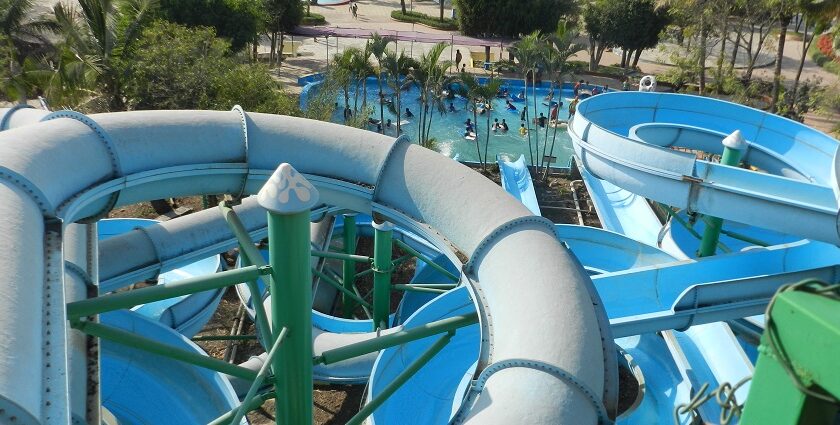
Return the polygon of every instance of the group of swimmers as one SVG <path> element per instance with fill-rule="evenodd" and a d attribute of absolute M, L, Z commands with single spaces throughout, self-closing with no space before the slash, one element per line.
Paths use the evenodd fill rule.
<path fill-rule="evenodd" d="M 492 132 L 500 132 L 504 133 L 510 130 L 505 118 L 500 123 L 498 118 L 495 118 L 491 128 Z M 477 132 L 475 124 L 469 117 L 465 122 L 465 130 L 464 137 L 475 136 Z M 523 129 L 525 124 L 522 124 Z"/>

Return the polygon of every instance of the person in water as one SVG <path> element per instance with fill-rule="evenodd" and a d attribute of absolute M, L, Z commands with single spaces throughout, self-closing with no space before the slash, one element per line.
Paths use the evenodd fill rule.
<path fill-rule="evenodd" d="M 520 128 L 519 130 L 519 134 L 523 136 L 527 134 L 528 131 L 527 130 L 524 123 L 522 123 Z"/>
<path fill-rule="evenodd" d="M 449 113 L 450 112 L 456 112 L 456 108 L 455 108 L 453 103 L 451 101 L 448 108 Z"/>
<path fill-rule="evenodd" d="M 517 110 L 516 106 L 512 104 L 508 99 L 506 102 L 506 107 L 508 110 L 515 111 Z"/>
<path fill-rule="evenodd" d="M 577 96 L 570 102 L 569 107 L 569 113 L 568 117 L 570 120 L 573 115 L 574 115 L 576 111 L 576 107 L 579 102 L 579 98 Z"/>
<path fill-rule="evenodd" d="M 523 100 L 525 99 L 525 92 L 523 89 L 517 96 L 518 99 Z"/>
<path fill-rule="evenodd" d="M 463 123 L 466 125 L 470 127 L 472 127 L 473 124 L 472 123 L 471 118 L 467 118 L 467 120 Z"/>
<path fill-rule="evenodd" d="M 502 119 L 502 121 L 499 127 L 502 132 L 507 132 L 509 129 L 508 125 L 505 120 L 506 119 Z"/>
<path fill-rule="evenodd" d="M 574 95 L 575 96 L 577 97 L 579 94 L 579 92 L 584 81 L 585 80 L 578 80 L 580 81 L 576 82 L 573 89 Z"/>
<path fill-rule="evenodd" d="M 494 124 L 493 122 L 492 129 L 494 133 L 500 129 L 500 125 L 498 121 L 498 118 L 494 119 Z"/>
<path fill-rule="evenodd" d="M 601 93 L 601 89 L 599 87 L 595 86 L 591 91 L 592 96 L 593 96 L 597 95 Z"/>
<path fill-rule="evenodd" d="M 386 128 L 390 129 L 392 127 L 392 123 L 391 119 L 387 119 L 386 122 Z"/>
<path fill-rule="evenodd" d="M 539 118 L 538 116 L 537 121 L 540 127 L 544 128 L 546 124 L 547 119 L 541 111 Z"/>
<path fill-rule="evenodd" d="M 525 117 L 527 112 L 527 105 L 525 106 L 523 106 L 523 108 L 520 114 L 520 119 L 521 121 L 525 121 Z"/>
<path fill-rule="evenodd" d="M 405 112 L 405 116 L 406 118 L 410 118 L 414 117 L 414 115 L 410 110 L 409 108 L 406 108 Z"/>

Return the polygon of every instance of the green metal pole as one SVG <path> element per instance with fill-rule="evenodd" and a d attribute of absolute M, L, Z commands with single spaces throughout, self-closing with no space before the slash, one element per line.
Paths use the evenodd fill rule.
<path fill-rule="evenodd" d="M 271 363 L 274 374 L 275 393 L 283 395 L 277 399 L 275 415 L 277 425 L 294 425 L 311 424 L 313 416 L 312 337 L 311 333 L 312 277 L 310 262 L 310 210 L 318 201 L 318 190 L 290 165 L 282 163 L 259 192 L 258 201 L 268 212 L 269 262 L 272 268 L 271 291 L 271 321 L 273 330 L 288 328 L 288 337 Z"/>
<path fill-rule="evenodd" d="M 178 281 L 127 291 L 109 294 L 94 298 L 77 301 L 67 304 L 67 311 L 68 319 L 74 319 L 126 308 L 161 300 L 226 287 L 246 281 L 253 280 L 262 275 L 270 273 L 270 267 L 251 266 L 217 273 L 211 275 L 189 278 Z"/>
<path fill-rule="evenodd" d="M 252 399 L 249 405 L 245 407 L 247 411 L 255 410 L 267 401 L 275 398 L 276 395 L 273 391 L 257 395 Z M 210 425 L 226 425 L 231 424 L 231 419 L 236 412 L 242 407 L 240 406 L 222 415 L 207 424 Z"/>
<path fill-rule="evenodd" d="M 243 417 L 247 412 L 252 400 L 257 394 L 257 392 L 268 373 L 270 364 L 272 363 L 277 351 L 281 345 L 289 329 L 283 328 L 278 335 L 266 358 L 264 363 L 259 370 L 255 379 L 241 403 L 239 408 L 230 423 L 234 425 L 238 425 Z"/>
<path fill-rule="evenodd" d="M 359 425 L 369 416 L 403 385 L 448 344 L 455 332 L 451 331 L 440 338 L 428 349 L 405 369 L 378 394 L 369 402 L 352 418 L 347 423 L 347 425 Z"/>
<path fill-rule="evenodd" d="M 160 342 L 109 326 L 89 321 L 72 320 L 70 326 L 87 334 L 158 355 L 174 359 L 248 380 L 256 379 L 256 372 L 212 357 L 182 350 Z"/>
<path fill-rule="evenodd" d="M 395 240 L 395 243 L 402 249 L 408 253 L 414 256 L 439 272 L 443 274 L 455 282 L 457 282 L 461 279 L 447 270 L 430 259 L 426 257 L 419 252 L 400 240 Z"/>
<path fill-rule="evenodd" d="M 373 319 L 374 329 L 387 329 L 390 311 L 390 307 L 392 264 L 392 236 L 394 225 L 389 222 L 378 223 L 374 221 L 371 226 L 375 229 L 374 238 L 374 255 L 373 268 L 374 272 L 373 283 Z"/>
<path fill-rule="evenodd" d="M 347 295 L 348 292 L 352 294 L 356 278 L 356 266 L 354 262 L 347 260 L 343 260 L 342 278 L 343 286 L 345 290 L 342 299 L 342 311 L 343 317 L 348 318 L 352 315 L 355 305 L 353 298 Z M 353 255 L 356 251 L 357 234 L 356 221 L 356 214 L 345 214 L 343 217 L 343 241 L 345 254 Z"/>
<path fill-rule="evenodd" d="M 698 257 L 704 257 L 711 256 L 715 254 L 719 239 L 723 221 L 720 217 L 708 217 L 698 252 Z M 739 164 L 743 152 L 747 145 L 740 131 L 737 130 L 722 140 L 724 147 L 720 162 L 722 165 L 735 166 Z"/>
<path fill-rule="evenodd" d="M 333 279 L 329 276 L 324 273 L 313 268 L 312 271 L 314 275 L 320 278 L 325 282 L 342 292 L 343 297 L 348 297 L 355 302 L 363 305 L 367 307 L 371 307 L 371 305 L 361 298 L 354 293 L 352 289 L 348 290 L 340 283 Z"/>
<path fill-rule="evenodd" d="M 255 313 L 255 319 L 261 342 L 264 348 L 269 347 L 273 339 L 264 306 L 263 299 L 263 294 L 256 280 L 250 280 L 245 282 L 250 294 L 252 307 Z M 240 244 L 240 267 L 246 267 L 251 264 L 249 255 L 245 254 L 244 246 Z M 261 254 L 257 250 L 256 254 L 259 258 L 260 262 L 265 264 Z M 262 281 L 270 283 L 270 276 L 268 276 Z M 252 242 L 249 246 L 254 246 Z M 269 286 L 265 285 L 266 289 Z"/>
<path fill-rule="evenodd" d="M 424 324 L 417 327 L 380 336 L 373 339 L 362 341 L 326 351 L 312 361 L 317 364 L 321 363 L 327 365 L 409 342 L 474 324 L 478 322 L 477 312 L 465 315 L 460 315 Z"/>

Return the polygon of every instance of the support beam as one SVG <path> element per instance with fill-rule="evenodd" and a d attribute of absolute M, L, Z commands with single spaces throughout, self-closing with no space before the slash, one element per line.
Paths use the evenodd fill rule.
<path fill-rule="evenodd" d="M 275 393 L 283 395 L 276 402 L 275 417 L 277 425 L 299 425 L 312 423 L 313 406 L 312 401 L 313 381 L 311 313 L 312 303 L 312 278 L 310 258 L 310 210 L 318 201 L 318 190 L 290 165 L 283 162 L 258 193 L 258 203 L 268 210 L 269 260 L 272 269 L 271 290 L 271 323 L 275 334 L 281 329 L 288 328 L 288 337 L 271 363 L 274 374 Z"/>
<path fill-rule="evenodd" d="M 433 345 L 414 361 L 392 381 L 377 395 L 369 402 L 352 418 L 347 423 L 347 425 L 360 425 L 369 416 L 403 385 L 448 344 L 455 332 L 450 330 L 447 334 L 439 338 Z"/>
<path fill-rule="evenodd" d="M 218 359 L 172 347 L 166 344 L 109 326 L 89 321 L 71 320 L 71 326 L 87 334 L 151 353 L 181 361 L 251 381 L 256 378 L 256 372 Z"/>
<path fill-rule="evenodd" d="M 313 363 L 327 365 L 409 342 L 474 324 L 478 322 L 478 313 L 469 314 L 456 316 L 424 324 L 417 327 L 381 336 L 342 347 L 325 351 L 319 356 L 313 359 Z"/>
<path fill-rule="evenodd" d="M 707 257 L 715 254 L 719 239 L 723 222 L 723 219 L 716 217 L 708 217 L 698 252 L 698 257 Z M 722 141 L 724 148 L 720 163 L 729 166 L 738 166 L 743 152 L 747 145 L 740 131 L 736 130 Z"/>
<path fill-rule="evenodd" d="M 393 268 L 392 263 L 392 240 L 394 224 L 388 222 L 378 223 L 374 221 L 371 226 L 375 229 L 374 238 L 374 257 L 373 268 L 374 272 L 373 283 L 373 330 L 381 329 L 385 329 L 389 327 L 391 281 L 391 277 Z"/>
<path fill-rule="evenodd" d="M 205 291 L 217 289 L 237 284 L 246 281 L 253 280 L 260 276 L 271 272 L 269 267 L 250 266 L 242 268 L 216 273 L 211 275 L 189 278 L 178 281 L 127 291 L 109 294 L 94 298 L 74 302 L 67 304 L 67 315 L 70 320 L 121 309 L 133 307 L 138 305 Z"/>
<path fill-rule="evenodd" d="M 342 309 L 343 317 L 350 318 L 355 308 L 354 298 L 346 294 L 352 293 L 356 278 L 356 264 L 348 260 L 344 260 L 342 271 L 342 282 L 345 290 L 342 299 Z M 345 214 L 343 217 L 343 244 L 345 253 L 351 255 L 355 254 L 356 250 L 357 237 L 356 214 Z"/>

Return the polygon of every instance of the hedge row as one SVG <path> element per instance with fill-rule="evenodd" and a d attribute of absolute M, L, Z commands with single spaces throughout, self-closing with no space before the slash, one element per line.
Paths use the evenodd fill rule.
<path fill-rule="evenodd" d="M 391 17 L 396 20 L 404 22 L 423 24 L 440 30 L 453 31 L 458 30 L 458 25 L 456 21 L 447 17 L 441 22 L 437 17 L 433 17 L 419 12 L 407 11 L 404 15 L 399 9 L 391 12 Z"/>
<path fill-rule="evenodd" d="M 326 23 L 325 16 L 315 13 L 310 13 L 309 16 L 305 15 L 303 16 L 301 21 L 301 25 L 308 26 L 317 25 L 321 25 Z"/>

